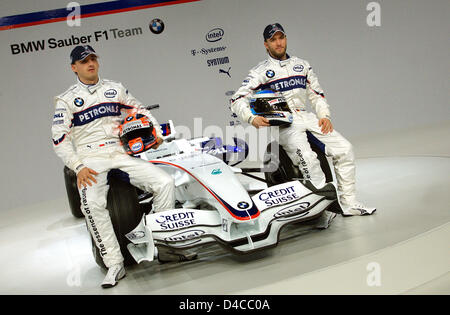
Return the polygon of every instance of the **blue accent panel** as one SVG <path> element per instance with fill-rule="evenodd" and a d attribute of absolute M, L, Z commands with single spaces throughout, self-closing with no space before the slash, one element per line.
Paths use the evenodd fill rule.
<path fill-rule="evenodd" d="M 125 108 L 128 109 L 132 108 L 132 107 L 118 103 L 102 103 L 90 107 L 84 110 L 74 113 L 72 121 L 73 126 L 81 126 L 89 123 L 99 118 L 110 116 L 121 116 L 121 109 Z"/>
<path fill-rule="evenodd" d="M 251 216 L 256 215 L 258 212 L 259 211 L 253 201 L 252 202 L 252 207 L 248 209 L 244 210 L 238 210 L 231 206 L 213 191 L 211 190 L 218 199 L 227 207 L 228 211 L 237 217 L 242 218 L 246 218 L 251 219 Z"/>
<path fill-rule="evenodd" d="M 53 141 L 54 145 L 58 145 L 60 143 L 65 139 L 66 135 L 65 133 L 64 135 L 59 138 L 60 139 L 54 140 L 53 138 Z"/>
<path fill-rule="evenodd" d="M 248 145 L 244 140 L 234 137 L 233 136 L 234 145 L 224 145 L 220 136 L 215 138 L 210 138 L 210 140 L 202 142 L 201 146 L 204 152 L 211 154 L 223 160 L 227 164 L 229 164 L 231 160 L 230 154 L 235 154 L 235 153 L 239 154 L 238 157 L 241 157 L 238 162 L 230 166 L 233 166 L 245 160 L 248 155 L 249 151 Z"/>
<path fill-rule="evenodd" d="M 160 124 L 160 127 L 162 131 L 162 135 L 165 136 L 169 135 L 171 132 L 170 128 L 170 124 L 168 123 L 163 123 L 165 124 Z"/>
<path fill-rule="evenodd" d="M 257 89 L 271 89 L 276 91 L 283 92 L 298 88 L 306 89 L 307 79 L 306 81 L 306 76 L 297 75 L 299 76 L 294 76 L 286 78 L 275 80 L 259 86 Z"/>
<path fill-rule="evenodd" d="M 208 150 L 217 149 L 222 147 L 222 139 L 219 137 L 213 137 L 206 141 L 203 141 L 201 144 L 202 149 Z"/>
<path fill-rule="evenodd" d="M 273 94 L 275 93 L 271 90 L 262 90 L 255 93 L 256 94 Z"/>
<path fill-rule="evenodd" d="M 121 0 L 119 1 L 111 1 L 80 6 L 81 11 L 81 15 L 85 15 L 111 11 L 122 10 L 141 6 L 174 2 L 175 0 Z M 0 18 L 0 27 L 9 26 L 19 24 L 38 22 L 55 19 L 66 18 L 71 11 L 64 8 L 58 9 L 23 14 L 4 17 Z"/>
<path fill-rule="evenodd" d="M 325 153 L 325 144 L 324 144 L 318 139 L 309 131 L 306 132 L 309 143 L 317 145 L 320 149 L 321 151 Z"/>
<path fill-rule="evenodd" d="M 326 97 L 324 95 L 324 93 L 319 92 L 313 89 L 312 89 L 316 94 L 322 97 Z"/>

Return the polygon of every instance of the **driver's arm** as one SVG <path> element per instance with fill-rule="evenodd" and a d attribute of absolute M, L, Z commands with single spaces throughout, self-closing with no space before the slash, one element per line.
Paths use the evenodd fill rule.
<path fill-rule="evenodd" d="M 253 124 L 253 120 L 257 117 L 252 112 L 249 105 L 249 101 L 255 92 L 263 82 L 261 81 L 258 69 L 261 68 L 257 66 L 251 70 L 239 89 L 235 93 L 230 101 L 231 107 L 232 112 L 236 114 L 241 121 L 248 123 Z M 257 123 L 261 122 L 261 119 L 257 119 Z"/>
<path fill-rule="evenodd" d="M 318 78 L 311 66 L 307 64 L 308 69 L 307 74 L 307 84 L 306 88 L 307 94 L 313 108 L 317 115 L 319 119 L 326 119 L 330 120 L 330 113 L 329 104 L 328 104 L 323 91 L 319 83 Z"/>
<path fill-rule="evenodd" d="M 62 160 L 65 165 L 78 174 L 80 170 L 84 168 L 81 160 L 76 153 L 74 149 L 71 137 L 73 115 L 63 98 L 55 97 L 54 101 L 55 103 L 55 112 L 51 130 L 52 132 L 53 148 L 56 153 Z"/>

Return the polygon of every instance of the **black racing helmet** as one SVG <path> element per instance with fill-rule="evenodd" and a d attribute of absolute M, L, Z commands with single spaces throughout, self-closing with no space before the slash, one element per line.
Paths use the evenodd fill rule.
<path fill-rule="evenodd" d="M 287 125 L 292 123 L 293 119 L 292 113 L 284 97 L 280 93 L 269 90 L 261 90 L 254 95 L 250 100 L 250 108 L 253 114 L 267 118 L 272 126 L 278 126 Z"/>

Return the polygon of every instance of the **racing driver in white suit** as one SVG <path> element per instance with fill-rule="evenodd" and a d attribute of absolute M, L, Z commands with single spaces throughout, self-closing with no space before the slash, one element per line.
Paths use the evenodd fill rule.
<path fill-rule="evenodd" d="M 325 145 L 327 155 L 332 156 L 338 186 L 339 198 L 344 215 L 364 215 L 371 214 L 377 209 L 365 206 L 356 200 L 355 191 L 355 166 L 354 155 L 351 144 L 333 128 L 330 118 L 330 110 L 322 89 L 319 84 L 317 76 L 308 62 L 294 56 L 290 56 L 286 53 L 287 39 L 283 28 L 279 23 L 267 25 L 263 33 L 264 44 L 269 55 L 267 60 L 260 63 L 252 69 L 242 85 L 233 96 L 231 103 L 231 110 L 243 121 L 251 124 L 257 128 L 270 126 L 269 120 L 261 116 L 254 115 L 250 109 L 249 102 L 253 95 L 260 90 L 271 89 L 282 94 L 293 114 L 293 123 L 287 127 L 280 127 L 279 141 L 295 165 L 297 165 L 305 178 L 311 180 L 315 187 L 320 188 L 325 184 L 325 176 L 320 167 L 320 163 L 317 156 L 308 143 L 306 131 L 310 132 Z M 308 98 L 317 114 L 305 111 Z"/>
<path fill-rule="evenodd" d="M 77 83 L 60 95 L 55 97 L 55 112 L 52 128 L 53 148 L 66 166 L 76 172 L 82 211 L 88 221 L 88 227 L 108 270 L 101 287 L 107 288 L 116 285 L 119 280 L 125 276 L 124 261 L 106 206 L 108 189 L 107 174 L 112 169 L 120 169 L 129 175 L 130 183 L 146 191 L 150 191 L 154 193 L 153 208 L 156 212 L 174 208 L 175 201 L 173 180 L 171 176 L 153 164 L 128 155 L 120 143 L 118 132 L 122 109 L 128 113 L 140 113 L 146 115 L 152 122 L 157 134 L 157 144 L 152 148 L 156 148 L 163 142 L 159 123 L 126 89 L 121 83 L 99 78 L 98 73 L 99 66 L 96 53 L 90 45 L 75 47 L 71 53 L 71 68 L 78 78 Z"/>

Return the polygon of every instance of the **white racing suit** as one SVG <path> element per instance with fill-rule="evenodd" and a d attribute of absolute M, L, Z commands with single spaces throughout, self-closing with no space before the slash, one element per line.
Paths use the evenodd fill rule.
<path fill-rule="evenodd" d="M 330 118 L 329 106 L 326 100 L 315 73 L 308 62 L 296 57 L 289 57 L 283 61 L 277 60 L 269 56 L 269 58 L 250 70 L 249 74 L 231 100 L 231 110 L 244 122 L 251 123 L 254 118 L 248 102 L 254 93 L 263 89 L 270 89 L 280 92 L 285 98 L 293 114 L 293 123 L 287 127 L 279 127 L 279 142 L 285 150 L 295 165 L 297 165 L 305 178 L 311 180 L 315 187 L 320 188 L 325 184 L 325 176 L 320 167 L 320 163 L 315 152 L 311 148 L 308 142 L 306 131 L 310 132 L 325 145 L 325 153 L 332 157 L 337 179 L 340 201 L 346 204 L 352 204 L 355 200 L 355 173 L 354 154 L 350 143 L 336 131 L 326 134 L 322 133 L 318 123 L 318 118 Z M 306 111 L 306 103 L 308 98 L 317 115 Z"/>
<path fill-rule="evenodd" d="M 120 169 L 128 175 L 131 184 L 145 191 L 154 192 L 153 206 L 156 211 L 174 208 L 175 199 L 174 194 L 174 186 L 172 177 L 156 166 L 139 158 L 129 156 L 122 147 L 118 135 L 118 128 L 121 118 L 121 111 L 124 110 L 128 113 L 139 112 L 149 117 L 157 131 L 157 135 L 161 137 L 160 126 L 154 117 L 125 88 L 121 83 L 101 78 L 96 85 L 87 86 L 79 81 L 62 94 L 55 97 L 55 112 L 52 129 L 53 147 L 58 156 L 63 160 L 64 164 L 77 173 L 84 167 L 90 168 L 100 174 L 93 175 L 97 182 L 80 189 L 81 208 L 92 236 L 101 254 L 106 267 L 121 263 L 123 259 L 106 206 L 108 189 L 107 174 L 112 169 Z"/>

